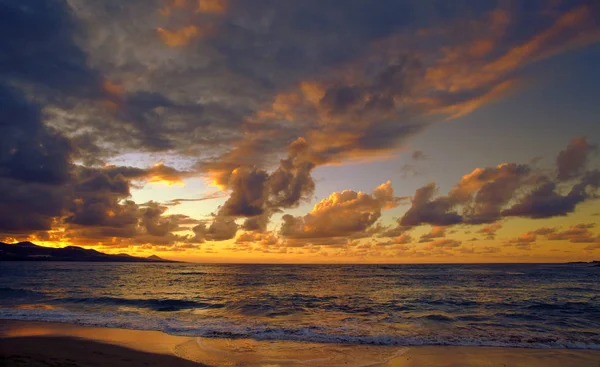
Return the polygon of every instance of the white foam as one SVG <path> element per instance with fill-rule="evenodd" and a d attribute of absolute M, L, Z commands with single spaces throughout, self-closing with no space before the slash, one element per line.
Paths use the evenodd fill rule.
<path fill-rule="evenodd" d="M 464 335 L 457 335 L 450 330 L 444 334 L 437 329 L 436 333 L 404 335 L 383 334 L 365 335 L 357 334 L 361 325 L 354 325 L 351 329 L 318 327 L 280 328 L 258 322 L 246 323 L 240 320 L 232 320 L 224 318 L 207 318 L 197 319 L 192 322 L 174 318 L 164 318 L 130 312 L 117 312 L 89 313 L 61 310 L 0 308 L 0 319 L 60 322 L 89 326 L 160 331 L 174 335 L 198 337 L 239 339 L 244 338 L 266 341 L 272 340 L 363 345 L 394 346 L 443 345 L 470 346 L 484 346 L 538 348 L 563 348 L 600 350 L 600 343 L 595 339 L 570 340 L 562 337 L 552 341 L 534 342 L 536 340 L 548 340 L 548 334 L 534 334 L 522 331 L 510 330 L 505 334 L 482 332 L 478 336 L 471 331 Z M 546 339 L 538 339 L 542 335 Z"/>

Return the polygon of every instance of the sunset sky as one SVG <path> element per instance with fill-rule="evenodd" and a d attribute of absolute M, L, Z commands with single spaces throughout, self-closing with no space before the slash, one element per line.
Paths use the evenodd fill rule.
<path fill-rule="evenodd" d="M 600 26 L 600 1 L 549 0 L 545 1 L 313 0 L 42 0 L 0 2 L 0 241 L 29 241 L 48 246 L 78 245 L 106 252 L 205 262 L 373 262 L 398 263 L 461 262 L 547 262 L 600 259 Z"/>

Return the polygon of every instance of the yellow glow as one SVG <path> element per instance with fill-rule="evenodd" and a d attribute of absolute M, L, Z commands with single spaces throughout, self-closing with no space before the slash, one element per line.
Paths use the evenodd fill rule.
<path fill-rule="evenodd" d="M 201 13 L 218 14 L 222 14 L 226 12 L 228 8 L 228 0 L 198 0 L 197 12 Z"/>
<path fill-rule="evenodd" d="M 207 25 L 202 28 L 200 28 L 194 25 L 189 25 L 173 31 L 162 28 L 158 28 L 157 31 L 161 39 L 165 45 L 172 47 L 180 47 L 188 45 L 192 39 L 204 36 L 206 34 L 210 31 L 211 27 Z"/>

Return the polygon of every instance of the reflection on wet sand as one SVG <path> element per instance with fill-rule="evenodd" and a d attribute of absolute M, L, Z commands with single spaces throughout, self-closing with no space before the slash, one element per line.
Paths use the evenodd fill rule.
<path fill-rule="evenodd" d="M 147 360 L 148 355 L 131 353 L 132 350 L 149 353 L 160 356 L 169 355 L 181 358 L 169 360 L 183 366 L 186 360 L 210 366 L 252 367 L 286 367 L 303 366 L 326 367 L 340 366 L 353 367 L 412 367 L 433 366 L 456 367 L 556 367 L 568 366 L 597 367 L 600 362 L 600 351 L 584 350 L 504 348 L 443 346 L 421 347 L 402 347 L 280 341 L 258 341 L 250 339 L 200 338 L 167 335 L 161 332 L 129 330 L 113 328 L 102 328 L 84 327 L 67 324 L 38 322 L 0 321 L 0 342 L 4 345 L 18 339 L 23 361 L 37 356 L 38 361 L 43 350 L 52 352 L 52 345 L 60 337 L 75 348 L 81 339 L 85 339 L 105 344 L 85 344 L 90 348 L 131 359 L 132 367 Z M 74 351 L 72 355 L 63 355 L 73 361 L 90 357 Z M 107 348 L 106 343 L 129 348 Z"/>

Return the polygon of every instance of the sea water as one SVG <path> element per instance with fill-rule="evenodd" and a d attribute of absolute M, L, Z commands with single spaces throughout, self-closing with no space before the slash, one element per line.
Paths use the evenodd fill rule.
<path fill-rule="evenodd" d="M 83 325 L 161 331 L 176 335 L 248 340 L 399 346 L 440 345 L 600 349 L 600 268 L 584 264 L 405 265 L 240 265 L 13 262 L 0 262 L 0 319 L 68 322 Z"/>

